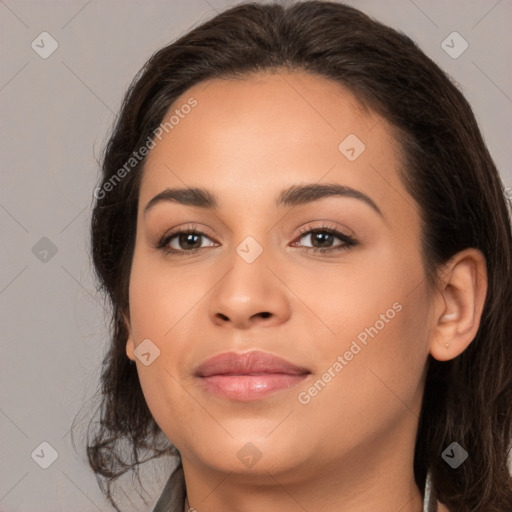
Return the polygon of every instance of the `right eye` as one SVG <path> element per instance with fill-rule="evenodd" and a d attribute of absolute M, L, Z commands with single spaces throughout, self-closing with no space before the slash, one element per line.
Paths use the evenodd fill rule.
<path fill-rule="evenodd" d="M 214 245 L 216 242 L 204 245 L 203 246 L 201 238 L 208 238 L 206 234 L 193 228 L 192 230 L 184 230 L 165 235 L 160 241 L 157 247 L 169 254 L 177 254 L 181 255 L 194 254 L 202 248 Z"/>

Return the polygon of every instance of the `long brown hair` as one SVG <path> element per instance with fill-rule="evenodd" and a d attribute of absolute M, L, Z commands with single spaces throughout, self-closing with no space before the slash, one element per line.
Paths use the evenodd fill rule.
<path fill-rule="evenodd" d="M 96 198 L 91 226 L 92 257 L 99 284 L 112 308 L 111 340 L 103 362 L 100 396 L 100 422 L 89 424 L 87 447 L 88 459 L 108 500 L 118 509 L 110 489 L 117 478 L 129 470 L 137 472 L 140 464 L 152 458 L 179 453 L 164 437 L 146 405 L 136 370 L 124 352 L 128 335 L 121 313 L 128 311 L 128 288 L 135 237 L 138 193 L 144 158 L 111 187 L 105 186 L 153 133 L 176 98 L 197 82 L 219 77 L 246 77 L 252 72 L 283 69 L 302 70 L 333 80 L 349 89 L 362 104 L 388 119 L 404 153 L 401 178 L 419 206 L 422 222 L 422 253 L 428 281 L 434 287 L 439 266 L 464 247 L 480 248 L 487 260 L 489 285 L 480 327 L 474 340 L 459 357 L 442 363 L 429 356 L 427 378 L 415 449 L 414 468 L 416 483 L 423 490 L 428 469 L 439 499 L 456 512 L 503 512 L 512 508 L 512 480 L 507 466 L 512 434 L 512 248 L 511 221 L 502 182 L 482 137 L 470 106 L 455 84 L 410 38 L 376 21 L 356 9 L 340 3 L 324 1 L 307 1 L 285 6 L 275 3 L 244 3 L 223 12 L 154 54 L 135 78 L 127 92 L 102 160 L 102 180 Z M 455 440 L 469 453 L 469 459 L 454 470 L 441 458 L 443 450 Z"/>

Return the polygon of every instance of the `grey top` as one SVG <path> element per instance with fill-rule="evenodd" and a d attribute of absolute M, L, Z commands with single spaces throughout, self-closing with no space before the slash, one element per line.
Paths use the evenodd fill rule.
<path fill-rule="evenodd" d="M 151 512 L 183 512 L 185 504 L 186 490 L 183 469 L 181 462 L 172 472 L 159 498 Z M 424 497 L 423 512 L 437 512 L 437 501 L 435 491 L 431 485 L 431 476 L 429 472 L 426 479 Z"/>
<path fill-rule="evenodd" d="M 182 464 L 180 463 L 172 472 L 159 498 L 151 512 L 183 512 L 185 504 L 186 489 Z"/>

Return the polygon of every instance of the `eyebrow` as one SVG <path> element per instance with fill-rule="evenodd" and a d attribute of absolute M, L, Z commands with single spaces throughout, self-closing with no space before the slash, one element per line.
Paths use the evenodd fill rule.
<path fill-rule="evenodd" d="M 298 185 L 294 185 L 281 192 L 276 199 L 275 204 L 278 207 L 283 207 L 300 205 L 313 202 L 328 197 L 346 197 L 358 199 L 366 203 L 382 217 L 384 217 L 380 209 L 374 201 L 367 195 L 357 190 L 350 187 L 337 184 L 317 184 Z M 146 205 L 144 209 L 144 215 L 157 204 L 163 202 L 170 202 L 190 206 L 212 209 L 217 209 L 219 206 L 219 202 L 215 194 L 203 188 L 192 187 L 194 188 L 168 188 L 153 197 Z"/>

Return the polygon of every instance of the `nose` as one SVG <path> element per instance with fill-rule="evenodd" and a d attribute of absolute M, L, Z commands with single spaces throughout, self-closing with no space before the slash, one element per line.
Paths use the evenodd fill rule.
<path fill-rule="evenodd" d="M 276 326 L 287 321 L 290 316 L 290 302 L 286 287 L 281 280 L 276 277 L 279 273 L 274 269 L 269 268 L 262 253 L 253 263 L 248 263 L 235 252 L 230 261 L 231 267 L 214 288 L 210 297 L 209 312 L 211 321 L 219 326 L 241 329 L 248 329 L 253 326 L 268 327 Z"/>

